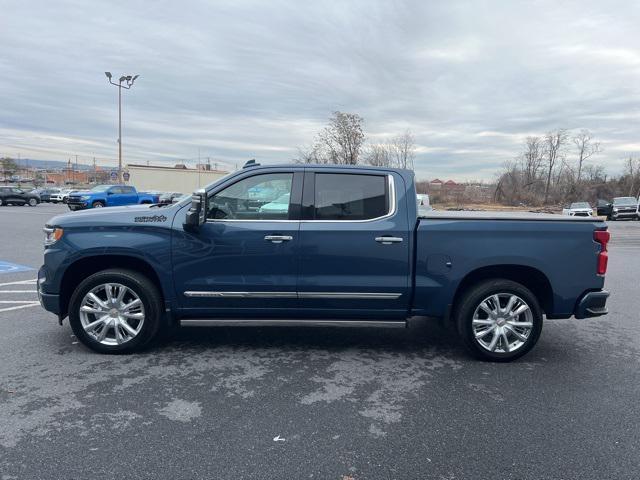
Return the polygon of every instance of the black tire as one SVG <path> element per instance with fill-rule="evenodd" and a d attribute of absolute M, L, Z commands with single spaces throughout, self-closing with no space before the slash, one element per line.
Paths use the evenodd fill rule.
<path fill-rule="evenodd" d="M 38 205 L 38 200 L 34 198 L 30 198 L 32 199 L 29 199 L 28 204 L 29 206 L 34 207 Z"/>
<path fill-rule="evenodd" d="M 69 319 L 71 327 L 75 335 L 85 346 L 98 353 L 115 354 L 126 354 L 136 352 L 147 346 L 157 335 L 160 328 L 162 312 L 162 298 L 156 286 L 145 276 L 135 271 L 110 269 L 95 273 L 80 283 L 71 296 L 69 307 Z M 119 283 L 133 290 L 140 299 L 144 307 L 145 315 L 143 326 L 139 333 L 133 338 L 125 343 L 118 345 L 105 345 L 99 342 L 87 333 L 82 326 L 79 313 L 82 300 L 86 294 L 94 288 L 104 283 Z"/>
<path fill-rule="evenodd" d="M 483 360 L 498 362 L 508 362 L 516 359 L 524 355 L 534 347 L 540 336 L 543 324 L 543 314 L 538 301 L 534 294 L 527 288 L 521 284 L 510 280 L 502 279 L 490 279 L 472 286 L 465 291 L 455 307 L 454 316 L 459 333 L 464 344 L 471 354 Z M 533 325 L 526 341 L 514 351 L 508 352 L 491 351 L 482 346 L 476 338 L 473 327 L 473 321 L 474 313 L 483 301 L 494 294 L 509 294 L 517 296 L 529 306 Z"/>
<path fill-rule="evenodd" d="M 5 206 L 6 204 L 2 198 L 0 198 L 0 206 Z"/>
<path fill-rule="evenodd" d="M 100 201 L 94 201 L 92 204 L 92 208 L 100 208 L 105 207 L 105 206 L 104 202 Z"/>
<path fill-rule="evenodd" d="M 68 203 L 68 198 L 66 197 L 64 197 L 62 201 L 65 205 L 66 204 Z"/>

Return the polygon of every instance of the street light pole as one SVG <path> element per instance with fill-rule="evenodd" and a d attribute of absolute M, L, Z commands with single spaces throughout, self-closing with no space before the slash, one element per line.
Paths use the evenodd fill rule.
<path fill-rule="evenodd" d="M 139 75 L 132 76 L 130 75 L 120 77 L 117 84 L 112 79 L 112 75 L 109 71 L 104 73 L 108 79 L 109 83 L 117 87 L 118 87 L 118 182 L 123 184 L 122 171 L 122 88 L 130 89 Z M 122 85 L 124 81 L 126 84 Z"/>

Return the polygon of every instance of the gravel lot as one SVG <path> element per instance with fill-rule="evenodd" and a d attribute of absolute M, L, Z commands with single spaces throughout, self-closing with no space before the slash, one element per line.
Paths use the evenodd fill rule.
<path fill-rule="evenodd" d="M 58 327 L 55 317 L 29 302 L 36 301 L 34 278 L 42 259 L 42 224 L 53 215 L 67 210 L 65 206 L 43 205 L 36 207 L 0 207 L 0 260 L 35 268 L 26 272 L 0 274 L 0 422 L 0 479 L 65 478 L 234 479 L 247 478 L 390 479 L 394 478 L 477 479 L 636 479 L 640 470 L 640 222 L 611 223 L 612 240 L 607 288 L 612 292 L 609 315 L 598 320 L 548 320 L 538 346 L 522 360 L 509 364 L 487 364 L 470 359 L 451 333 L 425 321 L 406 330 L 262 328 L 258 329 L 226 328 L 185 330 L 150 351 L 135 356 L 99 356 L 78 345 L 67 323 Z"/>

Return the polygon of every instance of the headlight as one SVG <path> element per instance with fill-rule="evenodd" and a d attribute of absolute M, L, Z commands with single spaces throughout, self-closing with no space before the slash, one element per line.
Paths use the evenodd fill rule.
<path fill-rule="evenodd" d="M 617 208 L 613 208 L 613 212 L 618 212 L 618 209 Z"/>
<path fill-rule="evenodd" d="M 46 226 L 43 229 L 45 236 L 44 245 L 47 246 L 53 245 L 55 243 L 63 236 L 63 228 Z"/>
<path fill-rule="evenodd" d="M 83 201 L 89 200 L 90 198 L 90 196 L 86 195 L 85 196 L 81 196 L 80 199 Z"/>

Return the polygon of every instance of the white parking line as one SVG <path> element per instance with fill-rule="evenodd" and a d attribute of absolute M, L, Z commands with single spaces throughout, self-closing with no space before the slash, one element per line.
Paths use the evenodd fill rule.
<path fill-rule="evenodd" d="M 21 300 L 0 300 L 0 304 L 27 304 L 40 303 L 32 300 L 30 301 Z"/>
<path fill-rule="evenodd" d="M 15 282 L 0 283 L 0 287 L 4 286 L 15 285 L 23 285 L 27 284 L 36 283 L 37 281 L 37 279 L 29 279 L 31 280 L 13 281 Z"/>
<path fill-rule="evenodd" d="M 15 306 L 13 307 L 4 308 L 0 309 L 0 313 L 10 311 L 21 309 L 38 306 L 40 305 L 39 302 L 35 302 L 28 304 Z"/>
<path fill-rule="evenodd" d="M 33 289 L 35 290 L 0 290 L 0 293 L 37 293 L 37 290 Z"/>

